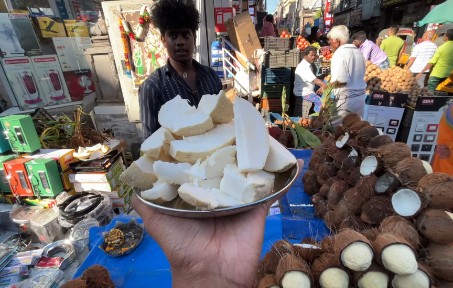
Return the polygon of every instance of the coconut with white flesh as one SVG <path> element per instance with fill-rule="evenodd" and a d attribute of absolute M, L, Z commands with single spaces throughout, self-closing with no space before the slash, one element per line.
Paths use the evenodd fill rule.
<path fill-rule="evenodd" d="M 394 235 L 402 238 L 406 240 L 413 248 L 418 249 L 421 243 L 420 236 L 412 221 L 398 215 L 393 215 L 385 218 L 380 224 L 380 228 L 381 232 L 386 233 L 390 233 Z"/>
<path fill-rule="evenodd" d="M 223 176 L 223 171 L 226 165 L 229 164 L 235 163 L 236 159 L 235 157 L 236 153 L 236 146 L 226 146 L 216 151 L 203 161 L 198 160 L 190 169 L 190 175 L 195 178 L 203 179 L 207 179 L 221 177 Z"/>
<path fill-rule="evenodd" d="M 429 276 L 425 271 L 418 269 L 417 270 L 414 274 L 410 275 L 395 275 L 395 276 L 392 281 L 392 287 L 397 288 L 431 288 L 431 280 Z"/>
<path fill-rule="evenodd" d="M 343 265 L 354 271 L 363 271 L 367 270 L 370 266 L 372 262 L 374 254 L 371 243 L 366 237 L 356 231 L 349 229 L 344 229 L 338 233 L 335 237 L 334 249 L 337 254 L 340 255 L 340 258 Z"/>
<path fill-rule="evenodd" d="M 347 132 L 345 132 L 345 134 L 339 137 L 336 142 L 335 144 L 337 148 L 343 148 L 346 144 L 350 137 L 349 138 L 349 133 Z"/>
<path fill-rule="evenodd" d="M 307 263 L 301 258 L 293 254 L 288 253 L 282 256 L 278 264 L 276 272 L 276 278 L 278 282 L 282 288 L 308 288 L 312 287 L 311 271 Z"/>
<path fill-rule="evenodd" d="M 378 271 L 369 271 L 364 274 L 358 281 L 358 285 L 356 285 L 360 288 L 387 288 L 388 286 L 389 280 L 389 276 L 385 273 Z"/>
<path fill-rule="evenodd" d="M 395 212 L 399 215 L 405 217 L 411 217 L 417 214 L 421 210 L 422 206 L 422 202 L 420 196 L 414 191 L 410 189 L 399 189 L 396 193 L 392 195 L 392 206 Z"/>
<path fill-rule="evenodd" d="M 378 167 L 378 161 L 376 157 L 374 156 L 367 156 L 361 163 L 360 167 L 360 171 L 361 175 L 366 176 L 373 174 L 377 169 Z"/>
<path fill-rule="evenodd" d="M 407 158 L 402 160 L 398 162 L 394 169 L 395 174 L 397 175 L 403 186 L 416 188 L 420 179 L 425 175 L 433 172 L 432 168 L 428 162 L 419 159 L 415 157 L 410 157 L 412 158 Z"/>
<path fill-rule="evenodd" d="M 234 144 L 235 140 L 235 129 L 233 123 L 229 123 L 225 124 L 220 124 L 211 130 L 203 134 L 187 137 L 182 140 L 175 140 L 170 143 L 170 154 L 172 157 L 180 162 L 185 162 L 194 164 L 199 159 L 203 160 L 221 148 Z"/>
<path fill-rule="evenodd" d="M 160 182 L 166 182 L 170 184 L 174 184 L 181 185 L 187 183 L 191 181 L 190 175 L 188 173 L 192 165 L 188 163 L 173 163 L 161 161 L 155 161 L 153 165 L 154 172 Z"/>
<path fill-rule="evenodd" d="M 150 189 L 153 185 L 153 183 L 157 181 L 157 177 L 155 173 L 153 168 L 154 160 L 145 155 L 144 155 L 132 163 L 120 176 L 120 181 L 126 183 L 130 186 L 141 190 L 145 190 Z"/>
<path fill-rule="evenodd" d="M 155 203 L 160 204 L 171 201 L 171 200 L 175 199 L 178 195 L 178 191 L 179 185 L 175 185 L 164 182 L 160 182 L 158 181 L 154 183 L 152 188 L 141 192 L 141 197 L 147 200 L 151 201 Z"/>
<path fill-rule="evenodd" d="M 269 140 L 270 146 L 269 153 L 264 166 L 263 170 L 270 172 L 284 172 L 291 168 L 297 161 L 296 157 L 275 139 L 269 135 Z"/>
<path fill-rule="evenodd" d="M 178 193 L 182 200 L 191 205 L 201 210 L 211 210 L 219 207 L 220 203 L 217 201 L 212 192 L 211 189 L 203 188 L 194 186 L 192 183 L 185 183 L 178 188 Z"/>
<path fill-rule="evenodd" d="M 349 276 L 346 271 L 343 270 L 339 268 L 334 267 L 326 269 L 322 272 L 319 278 L 319 283 L 320 287 L 325 288 L 348 288 L 349 286 Z"/>
<path fill-rule="evenodd" d="M 453 283 L 453 267 L 452 263 L 453 255 L 453 243 L 442 245 L 431 243 L 425 248 L 425 258 L 426 262 L 432 270 L 433 275 L 438 279 L 442 279 L 447 282 Z"/>
<path fill-rule="evenodd" d="M 387 233 L 382 233 L 377 236 L 373 243 L 378 259 L 386 269 L 396 274 L 401 275 L 409 275 L 414 274 L 417 270 L 418 265 L 417 261 L 417 257 L 412 246 L 405 240 L 393 234 Z"/>
<path fill-rule="evenodd" d="M 146 155 L 151 158 L 156 160 L 169 161 L 173 158 L 169 155 L 170 142 L 175 140 L 171 132 L 164 128 L 165 127 L 161 127 L 148 137 L 141 145 L 141 151 Z"/>
<path fill-rule="evenodd" d="M 161 108 L 158 114 L 158 120 L 161 126 L 167 129 L 177 136 L 190 136 L 202 134 L 212 129 L 214 126 L 213 122 L 210 116 L 198 110 L 194 107 L 189 105 L 186 99 L 183 99 L 178 95 L 161 106 Z"/>
<path fill-rule="evenodd" d="M 270 147 L 268 130 L 266 127 L 264 119 L 252 104 L 246 100 L 238 97 L 233 104 L 234 117 L 234 123 L 236 138 L 238 168 L 243 172 L 257 171 L 263 169 L 268 156 Z"/>
<path fill-rule="evenodd" d="M 222 89 L 217 95 L 203 95 L 198 105 L 197 109 L 202 112 L 208 115 L 212 118 L 213 122 L 217 124 L 230 122 L 233 118 L 234 114 L 233 113 L 233 104 L 230 99 L 227 98 L 225 93 Z"/>
<path fill-rule="evenodd" d="M 397 190 L 400 186 L 401 188 L 401 183 L 397 177 L 390 172 L 386 172 L 378 178 L 375 184 L 374 190 L 379 194 L 386 194 L 384 193 L 390 194 Z"/>

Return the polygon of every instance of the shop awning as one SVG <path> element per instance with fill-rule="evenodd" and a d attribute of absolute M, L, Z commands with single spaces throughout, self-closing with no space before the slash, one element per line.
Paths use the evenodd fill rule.
<path fill-rule="evenodd" d="M 427 14 L 422 20 L 418 22 L 419 26 L 422 26 L 426 24 L 433 23 L 444 23 L 453 22 L 453 0 L 447 0 L 447 1 L 439 5 L 438 5 Z"/>

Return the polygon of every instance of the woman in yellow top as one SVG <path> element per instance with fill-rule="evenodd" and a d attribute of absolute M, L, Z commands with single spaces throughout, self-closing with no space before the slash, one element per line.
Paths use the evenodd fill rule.
<path fill-rule="evenodd" d="M 432 165 L 434 172 L 441 172 L 453 175 L 453 103 L 451 103 L 446 109 L 442 117 L 440 122 L 439 127 L 436 150 L 434 155 L 434 159 Z"/>

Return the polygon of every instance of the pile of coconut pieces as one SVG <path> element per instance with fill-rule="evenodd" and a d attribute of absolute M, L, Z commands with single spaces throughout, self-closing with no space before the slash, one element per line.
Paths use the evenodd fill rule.
<path fill-rule="evenodd" d="M 360 284 L 350 277 L 347 285 L 321 283 L 318 273 L 313 273 L 314 282 L 319 281 L 321 287 L 385 287 L 392 282 L 394 287 L 425 287 L 444 282 L 453 287 L 453 204 L 453 177 L 443 173 L 433 173 L 429 164 L 413 156 L 407 144 L 395 142 L 355 114 L 349 114 L 331 135 L 320 135 L 323 144 L 315 148 L 307 171 L 302 176 L 305 193 L 311 195 L 316 216 L 322 218 L 333 233 L 341 233 L 333 236 L 340 243 L 345 242 L 336 236 L 347 230 L 351 239 L 362 239 L 356 241 L 359 253 L 353 257 L 342 256 L 338 248 L 335 252 L 347 275 L 351 276 L 350 270 L 359 269 L 343 262 L 349 261 L 361 263 L 361 272 L 376 266 L 373 262 L 388 275 L 388 281 L 378 286 Z M 395 258 L 388 262 L 382 252 L 387 246 L 394 247 L 389 254 Z M 365 265 L 361 261 L 364 256 L 371 265 L 364 270 Z M 406 265 L 412 268 L 398 272 Z M 420 275 L 428 277 L 423 281 L 419 279 Z M 413 280 L 420 284 L 411 286 Z M 448 287 L 440 285 L 436 287 Z"/>
<path fill-rule="evenodd" d="M 173 200 L 179 196 L 184 201 L 200 210 L 210 210 L 222 207 L 231 207 L 254 202 L 272 194 L 276 172 L 284 172 L 296 164 L 296 158 L 283 146 L 270 136 L 261 115 L 250 102 L 238 97 L 230 100 L 222 90 L 218 95 L 203 95 L 197 108 L 190 106 L 187 101 L 178 96 L 164 104 L 159 111 L 158 120 L 161 127 L 145 140 L 141 146 L 141 151 L 144 155 L 130 165 L 120 178 L 125 183 L 140 190 L 141 197 L 156 204 L 162 204 Z"/>

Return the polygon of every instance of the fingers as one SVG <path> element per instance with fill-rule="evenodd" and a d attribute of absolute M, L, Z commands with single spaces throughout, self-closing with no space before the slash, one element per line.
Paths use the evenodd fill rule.
<path fill-rule="evenodd" d="M 296 178 L 300 177 L 302 171 L 304 166 L 304 160 L 302 159 L 297 159 L 297 160 L 299 167 L 298 176 L 297 174 Z"/>

